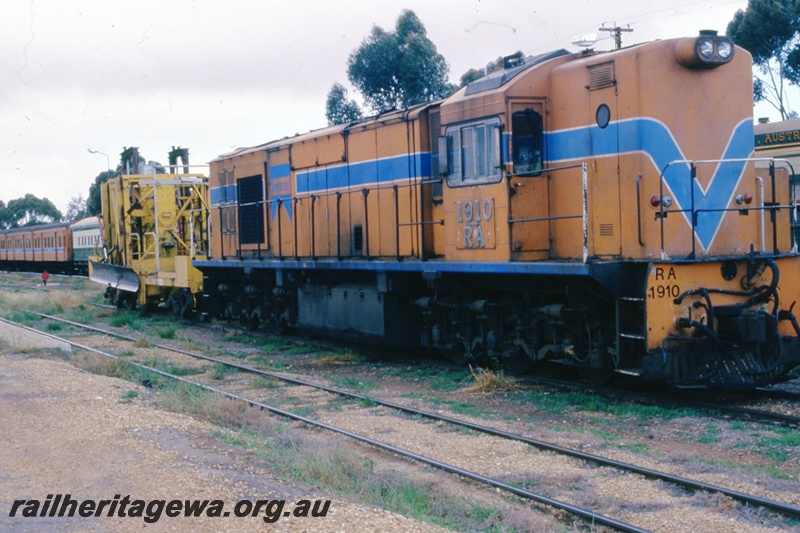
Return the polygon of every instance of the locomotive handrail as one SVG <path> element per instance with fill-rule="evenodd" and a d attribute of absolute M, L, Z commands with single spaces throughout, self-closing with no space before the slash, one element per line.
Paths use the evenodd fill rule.
<path fill-rule="evenodd" d="M 130 236 L 131 241 L 136 240 L 136 253 L 137 259 L 141 257 L 142 256 L 142 252 L 141 239 L 139 234 L 137 233 L 131 233 Z"/>
<path fill-rule="evenodd" d="M 506 178 L 520 177 L 529 178 L 546 177 L 547 173 L 555 171 L 579 168 L 584 167 L 587 163 L 579 163 L 581 164 L 576 164 L 557 167 L 548 167 L 536 170 L 517 173 L 507 173 Z"/>
<path fill-rule="evenodd" d="M 785 163 L 791 170 L 792 176 L 795 172 L 789 160 L 770 158 L 732 158 L 730 159 L 696 160 L 676 160 L 668 163 L 662 168 L 659 178 L 659 210 L 655 217 L 660 219 L 661 253 L 662 258 L 666 257 L 664 246 L 664 220 L 669 213 L 691 213 L 690 224 L 692 233 L 691 238 L 692 251 L 688 257 L 692 259 L 696 257 L 696 228 L 699 214 L 705 212 L 752 211 L 770 211 L 773 235 L 773 253 L 778 253 L 777 212 L 789 208 L 792 222 L 794 222 L 796 201 L 794 191 L 791 180 L 788 181 L 790 204 L 779 204 L 776 197 L 775 162 Z M 697 179 L 697 166 L 704 164 L 745 163 L 768 162 L 771 181 L 772 202 L 766 206 L 763 191 L 763 181 L 759 176 L 755 177 L 761 184 L 761 199 L 762 205 L 758 207 L 736 208 L 706 208 L 696 209 L 695 204 L 695 189 L 694 185 Z M 665 209 L 663 204 L 664 192 L 665 173 L 671 166 L 680 164 L 688 165 L 690 170 L 690 207 L 678 209 Z M 794 234 L 790 231 L 791 249 L 796 249 Z M 762 251 L 765 247 L 764 226 L 762 215 Z"/>
<path fill-rule="evenodd" d="M 207 232 L 210 214 L 210 210 L 204 207 L 202 208 L 194 209 L 190 210 L 190 257 L 194 260 L 196 255 L 198 255 L 198 250 L 195 238 L 195 218 L 201 219 L 206 219 L 205 229 L 201 224 L 200 231 L 200 240 L 203 245 L 202 247 L 205 256 L 209 254 L 209 246 Z"/>
<path fill-rule="evenodd" d="M 585 264 L 588 260 L 589 255 L 588 248 L 588 182 L 587 163 L 584 162 L 579 164 L 556 167 L 521 173 L 513 174 L 506 174 L 507 178 L 519 177 L 524 178 L 531 178 L 546 177 L 548 172 L 578 168 L 582 168 L 582 213 L 575 215 L 560 215 L 544 217 L 527 218 L 519 219 L 508 219 L 509 228 L 513 223 L 521 223 L 556 220 L 582 218 L 583 242 L 582 259 Z"/>

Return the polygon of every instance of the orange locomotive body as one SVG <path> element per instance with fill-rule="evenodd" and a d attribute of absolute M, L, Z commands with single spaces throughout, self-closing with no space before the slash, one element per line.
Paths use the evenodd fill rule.
<path fill-rule="evenodd" d="M 546 360 L 572 365 L 598 381 L 623 372 L 684 387 L 746 388 L 780 381 L 800 360 L 800 328 L 791 308 L 800 295 L 799 263 L 790 231 L 793 199 L 787 175 L 780 162 L 753 164 L 751 57 L 722 36 L 703 35 L 638 45 L 606 53 L 558 51 L 531 58 L 509 57 L 504 67 L 443 100 L 224 154 L 211 163 L 211 256 L 193 264 L 204 272 L 207 310 L 214 315 L 279 330 L 287 326 L 397 346 L 437 348 L 458 362 L 477 357 L 495 357 L 517 372 Z"/>

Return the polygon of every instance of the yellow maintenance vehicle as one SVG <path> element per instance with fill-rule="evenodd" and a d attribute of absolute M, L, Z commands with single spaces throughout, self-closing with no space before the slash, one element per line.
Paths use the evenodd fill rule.
<path fill-rule="evenodd" d="M 169 172 L 158 164 L 139 162 L 138 148 L 126 148 L 122 154 L 122 172 L 101 185 L 101 235 L 103 242 L 102 255 L 95 255 L 89 259 L 89 279 L 106 285 L 105 297 L 111 304 L 121 308 L 133 309 L 138 305 L 150 310 L 163 303 L 181 317 L 188 317 L 195 310 L 202 295 L 203 274 L 191 265 L 194 259 L 206 259 L 208 255 L 208 210 L 209 188 L 207 175 L 188 173 L 188 149 L 175 147 L 170 154 Z M 175 164 L 180 157 L 182 165 Z M 182 167 L 184 173 L 176 172 Z"/>

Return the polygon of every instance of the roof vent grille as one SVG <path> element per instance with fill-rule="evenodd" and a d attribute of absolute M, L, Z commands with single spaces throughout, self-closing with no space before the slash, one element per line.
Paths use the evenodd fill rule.
<path fill-rule="evenodd" d="M 586 89 L 593 90 L 614 86 L 616 82 L 614 75 L 614 62 L 608 62 L 588 67 L 589 75 L 589 84 Z"/>

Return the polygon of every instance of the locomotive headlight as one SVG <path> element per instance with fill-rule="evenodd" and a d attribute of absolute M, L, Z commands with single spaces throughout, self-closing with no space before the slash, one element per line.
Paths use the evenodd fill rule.
<path fill-rule="evenodd" d="M 732 41 L 727 37 L 719 36 L 713 31 L 702 31 L 700 37 L 681 39 L 677 41 L 675 47 L 675 57 L 679 64 L 691 68 L 714 68 L 729 62 L 733 59 L 735 51 Z"/>
<path fill-rule="evenodd" d="M 731 56 L 733 52 L 733 47 L 730 41 L 725 40 L 719 42 L 717 49 L 719 57 L 724 60 L 728 60 Z"/>
<path fill-rule="evenodd" d="M 711 40 L 703 39 L 698 41 L 697 48 L 698 53 L 702 59 L 708 60 L 712 58 L 714 54 L 714 45 Z"/>

